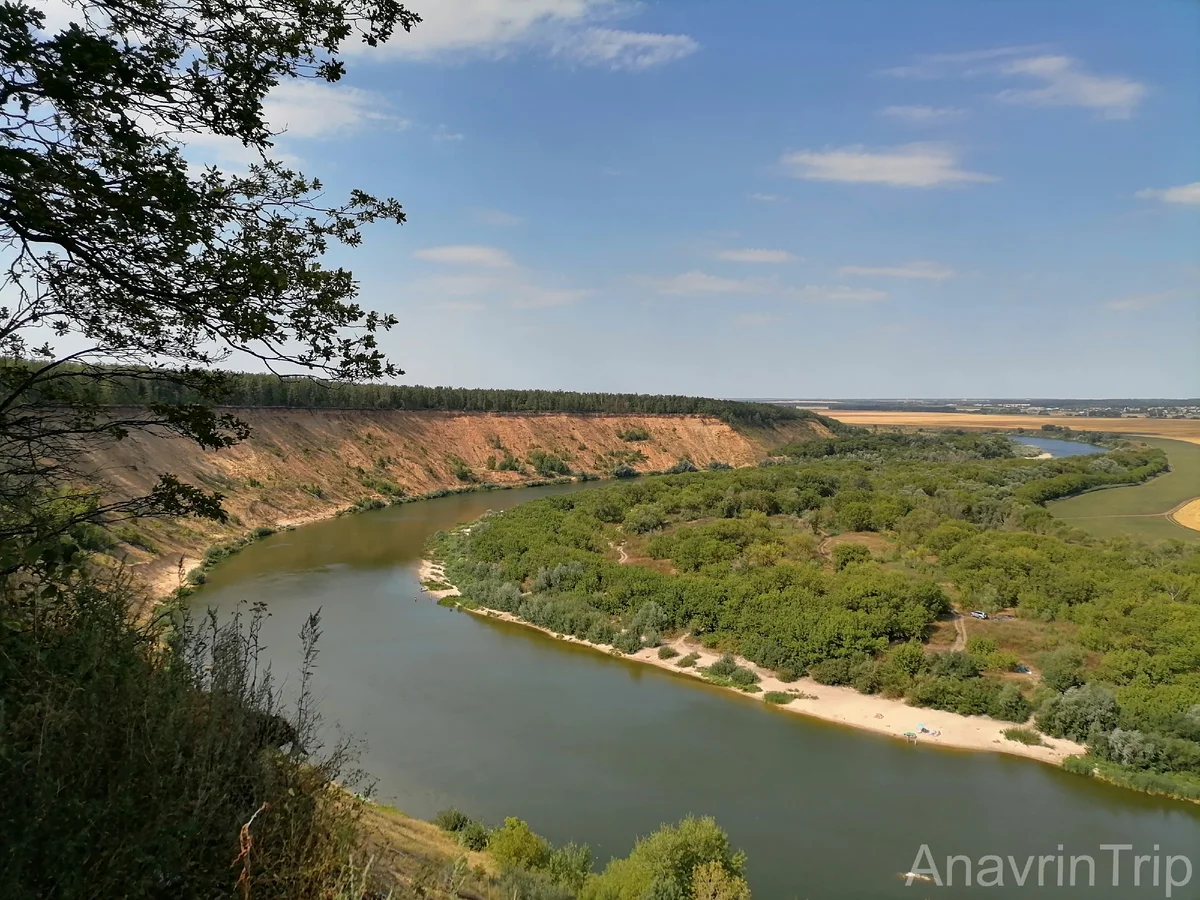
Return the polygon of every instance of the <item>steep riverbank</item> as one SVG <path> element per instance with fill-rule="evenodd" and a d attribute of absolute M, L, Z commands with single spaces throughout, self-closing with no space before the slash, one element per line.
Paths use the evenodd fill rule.
<path fill-rule="evenodd" d="M 965 716 L 938 710 L 912 707 L 902 700 L 860 693 L 852 688 L 823 685 L 807 677 L 793 682 L 781 682 L 773 673 L 739 657 L 738 664 L 754 671 L 760 678 L 761 693 L 747 694 L 734 688 L 721 688 L 743 697 L 762 700 L 768 692 L 794 693 L 797 698 L 777 709 L 903 739 L 906 733 L 918 732 L 921 725 L 929 732 L 917 735 L 916 743 L 966 750 L 1005 753 L 1059 765 L 1065 758 L 1085 753 L 1085 747 L 1068 740 L 1043 737 L 1046 746 L 1031 746 L 1006 739 L 1002 732 L 1013 725 L 982 716 Z M 647 648 L 633 654 L 620 654 L 624 659 L 651 665 L 679 675 L 702 679 L 697 669 L 711 665 L 721 654 L 705 648 L 685 635 L 667 642 L 680 656 L 666 660 L 659 658 L 657 648 Z M 437 601 L 460 596 L 459 590 L 448 581 L 442 565 L 423 558 L 417 574 L 427 593 Z M 521 625 L 564 641 L 611 654 L 615 652 L 612 647 L 554 633 L 507 613 L 464 605 L 459 608 L 477 615 Z M 698 657 L 694 665 L 684 669 L 676 665 L 678 657 L 693 653 Z"/>
<path fill-rule="evenodd" d="M 736 428 L 716 418 L 690 415 L 442 412 L 389 410 L 300 410 L 248 408 L 230 410 L 252 426 L 251 438 L 229 449 L 206 452 L 179 438 L 136 433 L 89 458 L 92 467 L 120 498 L 148 493 L 161 473 L 168 471 L 182 480 L 223 494 L 230 521 L 224 525 L 194 519 L 140 523 L 125 536 L 127 559 L 156 590 L 177 587 L 181 559 L 187 571 L 208 546 L 260 526 L 276 528 L 302 524 L 327 517 L 366 498 L 387 501 L 487 483 L 510 487 L 550 478 L 564 470 L 606 477 L 620 464 L 642 471 L 663 470 L 685 457 L 701 468 L 715 462 L 736 466 L 753 465 L 766 457 L 774 446 L 831 435 L 818 419 L 800 419 L 757 428 Z"/>

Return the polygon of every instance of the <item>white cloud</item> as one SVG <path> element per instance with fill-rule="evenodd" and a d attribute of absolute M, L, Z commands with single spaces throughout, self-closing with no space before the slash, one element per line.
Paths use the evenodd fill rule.
<path fill-rule="evenodd" d="M 720 260 L 745 263 L 786 263 L 794 261 L 798 258 L 786 250 L 775 250 L 752 248 L 747 249 L 725 250 L 718 252 L 716 258 Z"/>
<path fill-rule="evenodd" d="M 1078 60 L 1063 56 L 1037 56 L 1012 61 L 1001 67 L 1004 74 L 1040 79 L 1044 83 L 1042 87 L 1027 89 L 1008 89 L 997 95 L 1003 102 L 1036 107 L 1081 107 L 1095 110 L 1103 118 L 1128 119 L 1147 92 L 1146 86 L 1123 76 L 1103 76 L 1088 73 Z"/>
<path fill-rule="evenodd" d="M 762 202 L 774 203 L 779 202 L 785 202 L 786 198 L 781 195 L 755 192 L 748 195 L 750 199 Z"/>
<path fill-rule="evenodd" d="M 464 311 L 480 310 L 496 304 L 515 309 L 544 309 L 571 305 L 591 295 L 593 291 L 556 285 L 547 286 L 537 274 L 516 264 L 508 254 L 494 247 L 467 245 L 452 245 L 419 250 L 412 255 L 418 259 L 466 267 L 478 267 L 486 270 L 437 275 L 419 280 L 410 286 L 414 293 L 431 298 L 435 307 Z"/>
<path fill-rule="evenodd" d="M 438 0 L 420 11 L 423 21 L 407 34 L 400 34 L 379 49 L 384 54 L 421 60 L 470 57 L 497 59 L 532 49 L 585 65 L 637 71 L 665 64 L 693 53 L 700 45 L 687 35 L 627 31 L 606 27 L 605 22 L 637 13 L 641 5 L 627 0 Z"/>
<path fill-rule="evenodd" d="M 784 292 L 786 296 L 805 302 L 836 304 L 857 304 L 884 301 L 888 295 L 885 291 L 868 288 L 859 288 L 841 285 L 831 286 L 809 285 Z"/>
<path fill-rule="evenodd" d="M 1162 189 L 1146 189 L 1137 192 L 1136 197 L 1147 199 L 1158 199 L 1165 203 L 1189 205 L 1200 205 L 1200 181 L 1188 184 Z"/>
<path fill-rule="evenodd" d="M 879 73 L 893 77 L 917 79 L 933 79 L 940 78 L 957 71 L 968 65 L 993 61 L 1002 58 L 1035 53 L 1044 49 L 1045 45 L 1021 45 L 985 49 L 981 50 L 923 55 L 916 57 L 912 64 L 883 69 Z"/>
<path fill-rule="evenodd" d="M 387 113 L 388 104 L 385 98 L 372 91 L 307 79 L 284 81 L 271 90 L 263 105 L 264 115 L 272 131 L 283 132 L 289 137 L 313 138 L 352 133 L 368 125 L 387 125 L 394 128 L 405 128 L 410 123 Z"/>
<path fill-rule="evenodd" d="M 945 121 L 961 117 L 967 113 L 965 109 L 949 107 L 915 106 L 887 106 L 880 111 L 882 115 L 916 124 L 927 124 Z"/>
<path fill-rule="evenodd" d="M 1105 307 L 1111 310 L 1128 312 L 1144 310 L 1157 305 L 1174 297 L 1176 291 L 1168 291 L 1164 292 L 1133 295 L 1109 301 Z"/>
<path fill-rule="evenodd" d="M 869 267 L 865 266 L 844 266 L 839 270 L 842 275 L 853 275 L 880 276 L 914 279 L 943 280 L 954 276 L 954 270 L 943 264 L 931 261 L 917 260 L 894 266 Z"/>
<path fill-rule="evenodd" d="M 512 258 L 504 251 L 494 247 L 478 245 L 454 245 L 425 248 L 412 253 L 415 259 L 455 265 L 478 266 L 492 268 L 509 268 L 515 266 Z"/>
<path fill-rule="evenodd" d="M 683 296 L 694 296 L 710 294 L 736 294 L 762 293 L 771 286 L 761 279 L 733 279 L 716 276 L 699 271 L 691 271 L 657 281 L 659 293 Z"/>
<path fill-rule="evenodd" d="M 589 28 L 562 41 L 553 49 L 556 55 L 563 56 L 581 64 L 601 66 L 616 70 L 644 70 L 686 57 L 699 50 L 699 45 L 691 36 L 626 31 L 603 28 Z"/>
<path fill-rule="evenodd" d="M 997 177 L 959 169 L 956 151 L 942 144 L 912 143 L 880 152 L 870 152 L 859 146 L 855 146 L 821 152 L 803 151 L 786 154 L 781 159 L 782 164 L 790 168 L 792 176 L 811 180 L 885 184 L 898 187 L 924 187 L 996 181 Z"/>
<path fill-rule="evenodd" d="M 1067 56 L 1050 54 L 1046 45 L 1022 45 L 953 53 L 933 54 L 916 57 L 912 63 L 883 70 L 883 74 L 904 78 L 925 78 L 987 76 L 1003 78 L 1032 78 L 1042 81 L 1041 87 L 1008 89 L 996 94 L 1001 102 L 1035 107 L 1077 107 L 1095 110 L 1101 118 L 1128 119 L 1147 92 L 1146 86 L 1123 75 L 1098 75 L 1088 71 L 1080 60 Z"/>
<path fill-rule="evenodd" d="M 460 131 L 448 131 L 445 125 L 439 125 L 429 136 L 440 144 L 447 141 L 457 142 L 462 140 L 467 136 Z"/>
<path fill-rule="evenodd" d="M 479 224 L 494 227 L 514 227 L 522 224 L 525 220 L 521 217 L 497 209 L 483 208 L 472 209 L 472 219 Z"/>

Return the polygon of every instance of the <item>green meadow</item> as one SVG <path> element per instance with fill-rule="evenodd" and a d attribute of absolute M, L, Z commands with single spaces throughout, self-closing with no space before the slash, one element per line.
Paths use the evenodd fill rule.
<path fill-rule="evenodd" d="M 1140 485 L 1098 490 L 1047 504 L 1047 508 L 1058 518 L 1102 538 L 1125 536 L 1145 540 L 1176 539 L 1191 542 L 1200 542 L 1200 532 L 1181 526 L 1168 518 L 1168 514 L 1185 502 L 1200 496 L 1200 445 L 1181 441 L 1143 437 L 1144 442 L 1167 452 L 1171 470 Z"/>

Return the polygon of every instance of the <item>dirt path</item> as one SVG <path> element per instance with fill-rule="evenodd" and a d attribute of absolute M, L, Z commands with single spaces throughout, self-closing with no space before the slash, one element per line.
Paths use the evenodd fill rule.
<path fill-rule="evenodd" d="M 956 634 L 956 638 L 950 649 L 951 652 L 965 652 L 967 645 L 967 631 L 965 619 L 961 613 L 956 610 L 952 610 L 953 620 Z"/>
<path fill-rule="evenodd" d="M 1123 518 L 1166 518 L 1182 526 L 1200 530 L 1200 497 L 1182 501 L 1167 511 L 1154 513 L 1124 513 L 1087 516 L 1071 516 L 1067 518 L 1081 520 Z"/>

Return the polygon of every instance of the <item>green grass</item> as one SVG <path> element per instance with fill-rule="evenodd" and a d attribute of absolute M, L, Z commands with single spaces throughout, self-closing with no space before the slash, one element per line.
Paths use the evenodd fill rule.
<path fill-rule="evenodd" d="M 1128 537 L 1151 541 L 1171 539 L 1200 543 L 1200 532 L 1180 526 L 1166 518 L 1166 514 L 1179 505 L 1200 495 L 1200 445 L 1174 440 L 1144 438 L 1145 443 L 1165 450 L 1172 470 L 1141 485 L 1098 490 L 1048 504 L 1047 508 L 1057 517 L 1071 525 L 1103 538 Z"/>

